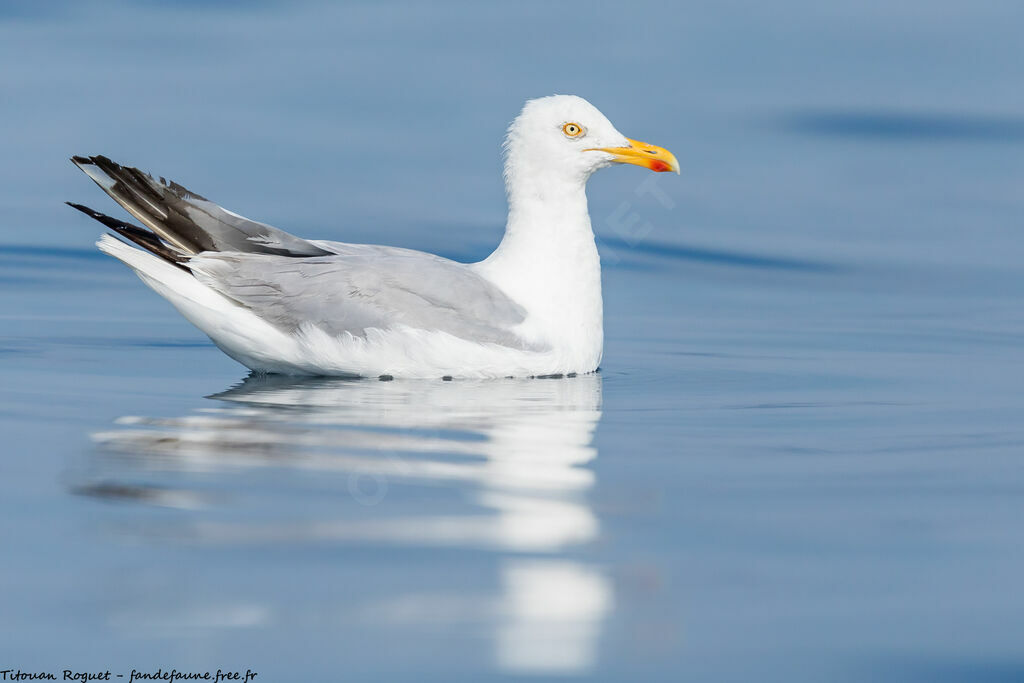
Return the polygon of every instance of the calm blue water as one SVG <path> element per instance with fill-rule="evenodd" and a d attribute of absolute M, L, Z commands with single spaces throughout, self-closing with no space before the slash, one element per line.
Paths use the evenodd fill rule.
<path fill-rule="evenodd" d="M 1024 306 L 1024 61 L 1019 43 L 1024 11 L 1017 2 L 718 3 L 518 4 L 501 9 L 470 3 L 17 2 L 0 4 L 4 147 L 0 173 L 0 669 L 51 670 L 254 669 L 263 681 L 542 679 L 752 681 L 1024 681 Z M 622 168 L 600 173 L 590 185 L 591 211 L 605 262 L 607 355 L 600 375 L 561 380 L 444 383 L 251 379 L 124 268 L 92 248 L 100 227 L 62 205 L 68 199 L 111 210 L 111 203 L 65 160 L 72 154 L 102 153 L 170 177 L 237 211 L 309 237 L 396 244 L 477 260 L 498 242 L 505 215 L 498 146 L 524 99 L 554 92 L 585 95 L 630 136 L 667 146 L 682 160 L 682 179 Z"/>

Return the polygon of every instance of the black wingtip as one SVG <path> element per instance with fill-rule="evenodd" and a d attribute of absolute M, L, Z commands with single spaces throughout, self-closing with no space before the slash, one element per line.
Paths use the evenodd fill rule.
<path fill-rule="evenodd" d="M 73 155 L 70 159 L 74 164 L 79 165 L 92 165 L 95 163 L 91 157 L 86 157 L 77 155 Z"/>
<path fill-rule="evenodd" d="M 67 201 L 66 200 L 65 204 L 82 212 L 93 217 L 97 212 L 83 205 Z"/>
<path fill-rule="evenodd" d="M 125 229 L 132 231 L 150 235 L 149 231 L 144 229 L 108 216 L 86 206 L 68 201 L 66 204 L 87 215 L 103 224 L 109 228 L 116 230 Z"/>
<path fill-rule="evenodd" d="M 132 227 L 136 227 L 105 215 L 89 207 L 66 200 L 65 204 L 85 214 L 111 228 L 115 228 L 127 226 Z"/>
<path fill-rule="evenodd" d="M 186 259 L 184 255 L 162 242 L 155 234 L 150 231 L 103 214 L 86 206 L 68 201 L 66 204 L 96 220 L 115 232 L 119 236 L 128 240 L 142 247 L 173 264 L 187 271 L 189 269 L 183 264 Z"/>

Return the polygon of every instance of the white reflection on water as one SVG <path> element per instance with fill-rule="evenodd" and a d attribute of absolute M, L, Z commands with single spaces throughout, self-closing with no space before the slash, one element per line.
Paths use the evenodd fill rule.
<path fill-rule="evenodd" d="M 576 562 L 530 561 L 507 562 L 503 570 L 504 594 L 497 643 L 497 663 L 504 670 L 570 672 L 591 668 L 595 660 L 595 650 L 602 620 L 612 607 L 612 590 L 610 582 L 596 570 Z"/>
<path fill-rule="evenodd" d="M 118 420 L 119 428 L 93 435 L 101 454 L 83 491 L 94 495 L 190 509 L 192 520 L 172 532 L 187 541 L 224 547 L 335 543 L 383 544 L 413 548 L 475 548 L 499 553 L 497 593 L 416 590 L 415 567 L 400 584 L 358 611 L 369 621 L 427 627 L 437 621 L 492 624 L 496 666 L 504 670 L 570 672 L 592 667 L 601 624 L 613 605 L 612 585 L 598 569 L 556 554 L 597 538 L 600 524 L 586 498 L 596 479 L 587 465 L 597 456 L 591 440 L 601 415 L 601 377 L 589 375 L 555 380 L 462 381 L 358 381 L 254 377 L 212 398 L 224 404 L 177 418 L 127 417 Z M 210 479 L 230 490 L 243 475 L 270 468 L 306 474 L 334 483 L 342 497 L 312 514 L 295 515 L 306 497 L 287 476 L 271 504 L 253 514 L 217 515 L 217 511 L 232 504 L 210 493 Z M 433 503 L 408 494 L 408 490 L 456 490 L 465 504 Z M 187 480 L 197 476 L 204 486 L 169 488 L 162 479 Z M 525 559 L 521 553 L 555 554 Z M 147 485 L 126 484 L 142 478 Z"/>
<path fill-rule="evenodd" d="M 381 624 L 432 627 L 461 623 L 494 623 L 495 664 L 502 670 L 520 673 L 572 673 L 592 669 L 597 659 L 597 646 L 603 621 L 614 608 L 613 585 L 601 571 L 582 562 L 542 558 L 505 558 L 501 564 L 499 574 L 500 591 L 497 595 L 469 594 L 464 590 L 447 593 L 407 593 L 377 602 L 367 612 L 367 617 Z"/>
<path fill-rule="evenodd" d="M 498 514 L 321 520 L 299 525 L 201 523 L 197 528 L 204 539 L 220 543 L 338 539 L 486 547 L 523 551 L 552 551 L 595 538 L 599 526 L 583 495 L 594 483 L 593 471 L 583 467 L 597 455 L 590 443 L 600 415 L 600 377 L 590 375 L 559 380 L 456 382 L 404 382 L 305 380 L 254 377 L 214 397 L 234 405 L 179 418 L 122 417 L 118 422 L 125 428 L 92 435 L 106 452 L 132 456 L 133 463 L 144 468 L 218 472 L 246 468 L 277 467 L 347 474 L 347 493 L 365 506 L 374 506 L 386 498 L 392 481 L 462 486 L 477 504 Z M 175 500 L 172 493 L 162 489 L 151 496 L 151 502 Z M 94 492 L 118 495 L 118 487 L 103 483 Z"/>

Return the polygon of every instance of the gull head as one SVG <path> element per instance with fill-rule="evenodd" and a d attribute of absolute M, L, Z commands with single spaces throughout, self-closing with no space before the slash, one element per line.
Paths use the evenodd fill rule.
<path fill-rule="evenodd" d="M 554 95 L 528 101 L 509 128 L 505 144 L 506 157 L 505 174 L 509 185 L 521 174 L 552 182 L 560 180 L 585 182 L 594 171 L 615 164 L 628 164 L 640 166 L 656 172 L 679 171 L 679 165 L 673 154 L 664 148 L 630 139 L 621 134 L 599 110 L 583 98 L 569 95 Z"/>

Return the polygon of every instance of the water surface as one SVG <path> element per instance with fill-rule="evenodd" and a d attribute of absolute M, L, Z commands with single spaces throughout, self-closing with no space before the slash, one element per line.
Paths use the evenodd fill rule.
<path fill-rule="evenodd" d="M 0 170 L 0 429 L 1 668 L 256 669 L 267 680 L 492 680 L 570 677 L 599 680 L 1009 681 L 1024 678 L 1023 420 L 1024 100 L 1017 3 L 865 3 L 837 9 L 794 0 L 779 4 L 579 6 L 527 3 L 502 10 L 473 4 L 194 3 L 12 4 L 0 12 L 0 82 L 13 105 L 0 112 L 10 139 Z M 484 257 L 499 239 L 504 213 L 499 156 L 502 131 L 526 97 L 571 91 L 593 100 L 627 135 L 667 146 L 684 164 L 682 179 L 621 168 L 595 176 L 588 194 L 605 270 L 606 354 L 601 373 L 558 380 L 396 382 L 251 378 L 125 269 L 92 248 L 98 229 L 60 203 L 67 199 L 110 209 L 108 200 L 65 160 L 70 154 L 102 153 L 164 174 L 235 210 L 306 236 L 424 248 L 466 261 Z"/>

